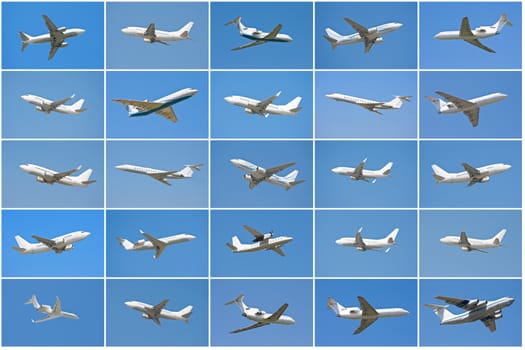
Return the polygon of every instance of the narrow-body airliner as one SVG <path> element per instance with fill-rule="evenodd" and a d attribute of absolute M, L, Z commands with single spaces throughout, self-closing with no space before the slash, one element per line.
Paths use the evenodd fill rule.
<path fill-rule="evenodd" d="M 142 239 L 138 240 L 137 242 L 133 243 L 128 240 L 123 238 L 117 237 L 117 239 L 122 246 L 128 251 L 149 250 L 155 250 L 154 259 L 158 259 L 163 252 L 167 246 L 187 242 L 195 239 L 196 237 L 192 235 L 184 233 L 165 237 L 161 238 L 157 238 L 146 232 L 140 230 L 140 233 L 148 240 Z"/>
<path fill-rule="evenodd" d="M 489 239 L 479 239 L 471 238 L 467 237 L 466 232 L 461 232 L 459 236 L 446 236 L 440 239 L 440 242 L 449 245 L 454 246 L 458 246 L 464 251 L 469 252 L 474 250 L 486 253 L 483 249 L 500 247 L 504 236 L 507 230 L 503 229 L 493 237 Z"/>
<path fill-rule="evenodd" d="M 12 248 L 24 255 L 29 254 L 44 253 L 42 252 L 54 251 L 56 254 L 71 250 L 74 248 L 73 244 L 86 238 L 90 235 L 90 232 L 82 231 L 75 231 L 49 239 L 34 235 L 30 236 L 40 243 L 30 243 L 20 236 L 14 236 L 18 246 Z"/>
<path fill-rule="evenodd" d="M 283 187 L 288 190 L 297 185 L 304 182 L 306 180 L 296 180 L 299 171 L 295 170 L 284 176 L 279 176 L 275 174 L 296 164 L 294 163 L 288 163 L 276 167 L 265 169 L 242 159 L 231 159 L 230 162 L 240 169 L 246 172 L 243 178 L 249 181 L 249 188 L 252 189 L 260 183 L 264 181 Z"/>
<path fill-rule="evenodd" d="M 160 182 L 166 185 L 172 186 L 166 179 L 185 179 L 192 178 L 194 171 L 199 171 L 203 164 L 186 165 L 182 170 L 174 171 L 170 171 L 162 170 L 139 166 L 126 164 L 116 166 L 115 168 L 123 171 L 146 175 L 147 175 Z"/>
<path fill-rule="evenodd" d="M 234 95 L 225 97 L 225 101 L 233 105 L 244 108 L 244 111 L 249 114 L 256 114 L 266 118 L 270 115 L 279 115 L 294 116 L 303 108 L 299 106 L 302 97 L 296 97 L 285 105 L 276 105 L 271 103 L 281 94 L 280 90 L 278 93 L 262 101 L 242 96 L 238 96 Z"/>
<path fill-rule="evenodd" d="M 169 299 L 165 299 L 156 305 L 151 305 L 143 302 L 137 301 L 126 301 L 124 304 L 130 308 L 137 311 L 142 312 L 141 316 L 145 319 L 151 320 L 156 324 L 161 326 L 160 318 L 171 320 L 179 320 L 188 323 L 190 317 L 192 313 L 193 306 L 189 305 L 185 307 L 179 311 L 170 311 L 164 308 L 169 301 Z"/>
<path fill-rule="evenodd" d="M 238 50 L 247 48 L 263 44 L 270 42 L 290 42 L 293 40 L 292 37 L 286 34 L 279 33 L 282 28 L 282 24 L 279 24 L 269 33 L 261 31 L 256 28 L 251 28 L 246 26 L 242 24 L 240 15 L 231 21 L 224 24 L 226 25 L 235 24 L 237 27 L 241 36 L 250 40 L 251 42 L 232 49 L 230 50 Z"/>
<path fill-rule="evenodd" d="M 350 103 L 355 104 L 363 108 L 381 115 L 382 113 L 378 109 L 400 109 L 404 101 L 410 101 L 410 96 L 396 96 L 391 100 L 387 102 L 382 102 L 371 100 L 361 98 L 338 93 L 332 93 L 325 96 L 336 101 Z"/>
<path fill-rule="evenodd" d="M 385 166 L 378 170 L 367 170 L 363 168 L 367 160 L 366 158 L 361 162 L 360 162 L 356 168 L 348 167 L 342 167 L 342 166 L 331 169 L 331 171 L 337 174 L 345 176 L 349 176 L 350 179 L 356 181 L 361 180 L 366 182 L 375 183 L 377 179 L 382 178 L 389 177 L 390 175 L 393 162 L 388 162 Z"/>
<path fill-rule="evenodd" d="M 76 320 L 80 318 L 76 314 L 62 311 L 61 302 L 57 295 L 56 300 L 54 306 L 52 307 L 48 305 L 40 305 L 37 299 L 33 293 L 32 297 L 24 304 L 32 304 L 35 309 L 40 312 L 47 315 L 43 318 L 35 320 L 31 319 L 33 323 L 38 323 L 47 321 L 62 317 Z"/>
<path fill-rule="evenodd" d="M 232 243 L 226 243 L 229 248 L 235 253 L 252 252 L 262 250 L 272 250 L 281 256 L 285 256 L 284 252 L 281 249 L 282 246 L 292 241 L 294 239 L 291 237 L 283 236 L 273 237 L 273 232 L 264 233 L 264 234 L 247 225 L 243 225 L 244 228 L 254 236 L 254 238 L 251 244 L 242 244 L 237 236 L 232 236 Z"/>
<path fill-rule="evenodd" d="M 85 187 L 97 181 L 95 180 L 89 180 L 89 178 L 92 173 L 93 169 L 88 169 L 76 177 L 70 175 L 80 170 L 82 166 L 62 172 L 57 172 L 35 164 L 23 164 L 18 166 L 25 172 L 36 177 L 36 181 L 42 183 L 51 184 L 57 183 L 69 186 L 78 187 Z"/>
<path fill-rule="evenodd" d="M 155 23 L 150 23 L 147 28 L 142 27 L 138 27 L 132 26 L 124 28 L 121 31 L 125 34 L 132 36 L 138 37 L 142 37 L 145 43 L 158 43 L 163 44 L 167 46 L 169 41 L 179 41 L 192 39 L 189 37 L 189 33 L 194 23 L 190 21 L 177 31 L 164 31 L 156 29 Z"/>
<path fill-rule="evenodd" d="M 498 163 L 476 168 L 466 163 L 461 163 L 465 170 L 465 171 L 457 173 L 449 173 L 435 164 L 431 165 L 434 172 L 433 176 L 437 183 L 457 183 L 468 182 L 468 186 L 472 186 L 478 183 L 485 183 L 489 181 L 491 176 L 502 173 L 510 169 L 511 165 L 502 163 Z"/>
<path fill-rule="evenodd" d="M 343 246 L 354 247 L 359 251 L 373 250 L 377 250 L 383 248 L 387 248 L 384 252 L 388 253 L 393 245 L 396 245 L 395 240 L 399 231 L 399 228 L 396 228 L 384 238 L 380 239 L 370 239 L 362 237 L 362 226 L 356 233 L 355 237 L 343 237 L 336 240 L 336 244 Z"/>
<path fill-rule="evenodd" d="M 53 101 L 42 97 L 30 94 L 26 94 L 21 96 L 22 99 L 27 102 L 34 105 L 36 110 L 48 114 L 52 112 L 56 112 L 64 114 L 73 115 L 77 115 L 87 110 L 87 109 L 82 107 L 84 103 L 84 99 L 80 99 L 76 102 L 71 105 L 66 105 L 64 104 L 74 98 L 74 94 L 68 97 L 61 100 L 57 100 Z"/>

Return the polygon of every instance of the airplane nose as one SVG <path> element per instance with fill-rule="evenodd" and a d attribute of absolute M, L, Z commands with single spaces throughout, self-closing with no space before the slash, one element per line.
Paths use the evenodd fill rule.
<path fill-rule="evenodd" d="M 22 169 L 22 170 L 27 172 L 29 168 L 29 166 L 25 164 L 22 164 L 18 166 Z"/>
<path fill-rule="evenodd" d="M 230 162 L 235 165 L 236 165 L 236 166 L 240 163 L 238 159 L 230 159 Z"/>
<path fill-rule="evenodd" d="M 338 239 L 334 242 L 337 243 L 335 244 L 342 245 L 343 241 L 341 238 L 339 239 Z"/>
<path fill-rule="evenodd" d="M 340 172 L 340 167 L 334 167 L 336 168 L 332 168 L 331 171 L 337 174 Z"/>
<path fill-rule="evenodd" d="M 225 101 L 229 103 L 233 103 L 233 98 L 232 96 L 228 96 L 224 98 Z"/>
<path fill-rule="evenodd" d="M 127 305 L 125 306 L 132 307 L 133 303 L 134 302 L 128 301 L 123 304 Z"/>
<path fill-rule="evenodd" d="M 78 29 L 79 34 L 81 34 L 85 33 L 85 30 L 83 29 Z"/>

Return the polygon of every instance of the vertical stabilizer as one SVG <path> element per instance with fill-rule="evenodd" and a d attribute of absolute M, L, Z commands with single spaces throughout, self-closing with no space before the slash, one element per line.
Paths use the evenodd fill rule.
<path fill-rule="evenodd" d="M 249 309 L 245 304 L 243 300 L 244 300 L 244 295 L 242 294 L 235 299 L 226 303 L 225 305 L 227 305 L 236 304 L 243 313 L 245 313 L 246 310 Z"/>
<path fill-rule="evenodd" d="M 333 310 L 337 316 L 340 316 L 342 311 L 344 308 L 336 301 L 331 297 L 328 297 L 327 299 L 328 303 L 327 308 Z"/>
<path fill-rule="evenodd" d="M 301 97 L 297 97 L 295 98 L 285 105 L 285 108 L 289 111 L 293 113 L 297 113 L 298 112 L 303 108 L 299 106 L 299 105 L 302 99 Z"/>
<path fill-rule="evenodd" d="M 433 97 L 434 96 L 426 96 L 424 97 L 431 101 L 438 113 L 441 113 L 447 109 L 447 103 L 441 99 Z"/>
<path fill-rule="evenodd" d="M 503 239 L 504 235 L 505 235 L 507 230 L 505 229 L 503 229 L 495 235 L 492 240 L 494 245 L 501 245 L 501 243 Z"/>
<path fill-rule="evenodd" d="M 31 298 L 27 301 L 26 300 L 25 304 L 32 304 L 35 309 L 39 309 L 40 308 L 40 304 L 38 302 L 37 298 L 35 294 L 33 294 Z"/>
<path fill-rule="evenodd" d="M 393 162 L 390 162 L 386 164 L 380 171 L 382 175 L 389 176 L 391 171 L 392 165 L 393 167 Z"/>
<path fill-rule="evenodd" d="M 323 36 L 323 37 L 330 42 L 332 49 L 335 49 L 337 46 L 338 41 L 343 37 L 341 35 L 330 28 L 327 28 L 325 29 L 326 35 Z"/>
<path fill-rule="evenodd" d="M 117 237 L 117 239 L 122 246 L 127 250 L 131 250 L 132 249 L 134 245 L 129 240 Z"/>
<path fill-rule="evenodd" d="M 439 182 L 447 178 L 449 174 L 449 173 L 444 170 L 437 165 L 435 164 L 434 164 L 431 166 L 434 172 L 434 174 L 432 175 L 436 180 L 436 182 Z"/>
<path fill-rule="evenodd" d="M 25 239 L 18 235 L 14 237 L 17 243 L 18 247 L 14 247 L 12 248 L 20 252 L 24 252 L 30 248 L 31 248 L 31 244 L 25 240 Z"/>
<path fill-rule="evenodd" d="M 498 34 L 505 25 L 512 26 L 512 24 L 507 18 L 506 14 L 502 14 L 499 19 L 494 25 L 496 28 Z"/>
<path fill-rule="evenodd" d="M 447 310 L 448 306 L 449 305 L 441 305 L 429 304 L 425 304 L 425 306 L 433 308 L 434 314 L 440 319 L 442 324 L 443 323 L 447 321 L 447 320 L 455 316 L 454 314 Z"/>

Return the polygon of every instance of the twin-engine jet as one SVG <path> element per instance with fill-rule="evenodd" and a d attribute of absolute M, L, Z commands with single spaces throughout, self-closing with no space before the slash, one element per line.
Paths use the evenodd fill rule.
<path fill-rule="evenodd" d="M 493 237 L 489 239 L 479 239 L 471 238 L 467 237 L 466 232 L 461 232 L 459 236 L 446 236 L 440 239 L 440 242 L 445 244 L 454 246 L 458 246 L 464 251 L 469 252 L 474 250 L 486 253 L 488 253 L 483 249 L 500 247 L 504 236 L 507 230 L 503 229 Z"/>
<path fill-rule="evenodd" d="M 396 228 L 389 234 L 384 238 L 380 239 L 370 239 L 362 238 L 362 226 L 356 233 L 355 238 L 351 237 L 346 237 L 340 238 L 336 240 L 336 244 L 343 246 L 355 247 L 359 251 L 373 250 L 377 250 L 382 248 L 386 248 L 385 253 L 389 252 L 392 246 L 396 244 L 395 241 L 397 235 L 399 231 L 399 228 Z"/>
<path fill-rule="evenodd" d="M 74 94 L 61 100 L 57 100 L 53 101 L 42 97 L 30 94 L 22 95 L 21 98 L 25 101 L 36 106 L 35 109 L 38 111 L 48 114 L 52 112 L 55 112 L 72 115 L 77 115 L 87 110 L 87 109 L 82 107 L 84 103 L 84 99 L 80 99 L 76 102 L 71 105 L 65 105 L 65 103 L 73 99 L 75 96 Z"/>
<path fill-rule="evenodd" d="M 75 231 L 51 239 L 40 237 L 36 235 L 30 236 L 40 243 L 28 243 L 25 239 L 18 235 L 14 237 L 18 246 L 12 248 L 24 255 L 29 254 L 43 253 L 44 252 L 53 251 L 57 254 L 74 249 L 73 244 L 86 238 L 90 235 L 90 232 L 82 231 Z"/>
<path fill-rule="evenodd" d="M 34 293 L 31 298 L 24 304 L 32 304 L 35 309 L 42 313 L 47 314 L 44 318 L 36 320 L 31 319 L 33 323 L 38 323 L 51 320 L 57 318 L 63 317 L 73 319 L 80 319 L 76 314 L 62 311 L 61 302 L 58 296 L 56 297 L 56 301 L 53 307 L 46 305 L 40 305 Z"/>
<path fill-rule="evenodd" d="M 252 189 L 261 182 L 264 181 L 283 187 L 288 190 L 297 185 L 304 182 L 306 180 L 296 180 L 299 171 L 295 170 L 284 176 L 279 176 L 275 174 L 296 164 L 294 163 L 288 163 L 275 167 L 266 169 L 241 159 L 231 159 L 230 162 L 234 165 L 247 173 L 244 177 L 249 183 L 249 188 Z"/>
<path fill-rule="evenodd" d="M 156 238 L 149 234 L 141 230 L 140 229 L 140 233 L 148 240 L 142 239 L 138 240 L 137 242 L 133 243 L 128 240 L 123 238 L 117 237 L 117 239 L 122 246 L 128 251 L 147 250 L 155 250 L 154 259 L 158 259 L 163 252 L 166 247 L 170 245 L 187 242 L 192 240 L 196 238 L 195 236 L 188 234 L 184 233 L 166 237 L 160 238 Z"/>
<path fill-rule="evenodd" d="M 378 109 L 400 109 L 403 103 L 410 101 L 411 96 L 396 96 L 391 100 L 387 102 L 382 102 L 371 100 L 361 98 L 338 93 L 332 93 L 325 96 L 336 101 L 350 103 L 355 104 L 370 111 L 381 115 L 382 113 Z"/>
<path fill-rule="evenodd" d="M 176 171 L 168 171 L 127 164 L 125 164 L 116 166 L 116 169 L 129 172 L 140 174 L 147 175 L 160 182 L 166 185 L 172 186 L 166 179 L 183 179 L 192 178 L 193 172 L 195 171 L 199 171 L 203 164 L 186 165 L 182 170 Z"/>
<path fill-rule="evenodd" d="M 366 158 L 361 162 L 360 162 L 356 168 L 346 167 L 336 167 L 330 170 L 333 172 L 340 175 L 349 176 L 350 179 L 356 181 L 361 180 L 372 183 L 375 183 L 378 178 L 384 178 L 390 176 L 391 169 L 394 163 L 392 162 L 387 163 L 384 167 L 379 170 L 367 170 L 363 168 L 367 160 Z"/>
<path fill-rule="evenodd" d="M 128 301 L 123 304 L 137 311 L 142 312 L 141 316 L 145 319 L 152 320 L 156 325 L 161 325 L 160 318 L 171 320 L 180 320 L 188 323 L 190 317 L 192 313 L 193 306 L 189 305 L 185 307 L 179 311 L 169 311 L 164 308 L 169 301 L 169 299 L 166 299 L 156 305 L 151 305 L 143 302 L 137 301 Z"/>
<path fill-rule="evenodd" d="M 289 115 L 294 116 L 303 108 L 299 106 L 302 99 L 301 97 L 296 97 L 288 103 L 284 105 L 275 105 L 271 103 L 281 95 L 281 90 L 274 95 L 262 101 L 246 97 L 233 95 L 224 98 L 226 102 L 236 106 L 242 107 L 247 114 L 255 114 L 267 118 L 270 114 L 277 115 Z"/>
<path fill-rule="evenodd" d="M 96 180 L 89 180 L 89 178 L 92 173 L 93 169 L 88 169 L 79 175 L 77 176 L 69 176 L 72 174 L 80 170 L 81 166 L 73 169 L 62 172 L 57 172 L 53 170 L 48 169 L 38 165 L 32 164 L 23 164 L 19 166 L 25 173 L 36 176 L 36 182 L 51 184 L 58 183 L 69 186 L 78 187 L 85 187 L 92 183 L 96 182 Z"/>
<path fill-rule="evenodd" d="M 461 163 L 465 170 L 465 171 L 457 173 L 449 173 L 441 168 L 437 165 L 433 163 L 432 168 L 435 173 L 431 175 L 436 179 L 436 183 L 453 183 L 468 182 L 468 186 L 472 186 L 478 183 L 485 183 L 490 180 L 490 176 L 502 173 L 510 169 L 511 165 L 500 163 L 498 163 L 476 168 L 466 163 Z"/>
<path fill-rule="evenodd" d="M 138 37 L 142 37 L 145 43 L 158 43 L 163 44 L 167 46 L 169 41 L 176 41 L 187 40 L 192 39 L 189 37 L 189 33 L 194 23 L 190 21 L 177 31 L 171 31 L 173 32 L 158 30 L 156 28 L 155 23 L 150 23 L 147 28 L 141 27 L 136 27 L 132 26 L 124 28 L 121 31 L 125 34 L 132 36 Z"/>
<path fill-rule="evenodd" d="M 227 25 L 234 24 L 238 27 L 240 35 L 253 41 L 230 50 L 238 50 L 247 48 L 263 44 L 270 42 L 292 42 L 292 37 L 286 34 L 279 33 L 282 28 L 282 24 L 278 24 L 270 33 L 263 32 L 255 28 L 250 28 L 243 25 L 241 21 L 241 17 L 239 16 L 234 19 L 224 24 Z"/>
<path fill-rule="evenodd" d="M 232 236 L 232 243 L 226 243 L 227 246 L 235 253 L 251 252 L 255 251 L 264 250 L 272 250 L 281 256 L 285 256 L 284 252 L 281 249 L 282 246 L 292 241 L 294 238 L 285 236 L 273 237 L 273 232 L 264 233 L 264 234 L 247 225 L 243 225 L 244 228 L 254 236 L 254 238 L 251 244 L 242 244 L 237 236 Z"/>

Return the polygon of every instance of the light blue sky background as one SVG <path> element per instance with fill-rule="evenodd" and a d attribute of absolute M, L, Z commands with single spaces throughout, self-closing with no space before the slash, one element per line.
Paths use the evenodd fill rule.
<path fill-rule="evenodd" d="M 171 3 L 140 2 L 136 3 L 127 2 L 117 3 L 109 3 L 106 8 L 107 44 L 107 68 L 141 68 L 158 69 L 167 68 L 206 69 L 208 65 L 208 6 L 207 2 L 191 3 L 187 2 Z M 121 32 L 123 28 L 131 26 L 147 28 L 150 23 L 155 23 L 156 30 L 173 32 L 179 30 L 190 21 L 195 22 L 189 34 L 191 40 L 173 41 L 166 45 L 160 43 L 148 44 L 140 37 L 129 36 Z"/>
<path fill-rule="evenodd" d="M 103 142 L 95 141 L 4 141 L 2 153 L 3 157 L 2 164 L 2 183 L 3 195 L 2 200 L 4 208 L 102 208 L 104 195 L 104 157 Z M 35 164 L 59 172 L 70 170 L 82 164 L 82 170 L 72 175 L 75 176 L 90 168 L 94 170 L 89 180 L 97 180 L 87 187 L 72 187 L 59 184 L 38 183 L 35 176 L 26 173 L 20 169 L 19 165 L 28 163 Z"/>
<path fill-rule="evenodd" d="M 329 2 L 316 4 L 316 23 L 315 27 L 316 57 L 316 67 L 326 69 L 339 69 L 343 68 L 360 69 L 367 68 L 382 69 L 415 69 L 417 64 L 417 2 L 357 2 L 353 3 L 349 2 L 343 3 Z M 354 29 L 343 20 L 344 16 L 349 18 L 365 27 L 369 28 L 392 22 L 402 23 L 403 27 L 396 31 L 383 35 L 384 42 L 374 45 L 368 54 L 364 54 L 364 43 L 339 46 L 333 51 L 330 44 L 323 36 L 327 27 L 344 36 L 356 33 Z"/>
<path fill-rule="evenodd" d="M 311 138 L 313 133 L 312 88 L 312 72 L 292 72 L 288 71 L 270 72 L 254 72 L 244 71 L 242 72 L 213 72 L 211 79 L 211 110 L 212 138 L 226 138 L 230 137 L 243 138 L 284 138 Z M 234 95 L 242 96 L 262 101 L 276 94 L 279 90 L 282 94 L 274 100 L 273 104 L 280 105 L 285 105 L 297 96 L 303 97 L 300 105 L 303 109 L 294 116 L 269 115 L 268 119 L 255 114 L 246 114 L 243 108 L 229 104 L 223 98 Z"/>
<path fill-rule="evenodd" d="M 466 68 L 470 69 L 483 68 L 496 68 L 521 69 L 522 40 L 521 3 L 517 2 L 486 2 L 478 3 L 456 2 L 423 2 L 420 7 L 420 68 Z M 481 26 L 489 26 L 495 24 L 503 13 L 507 14 L 509 20 L 513 23 L 512 27 L 507 26 L 503 28 L 498 36 L 479 40 L 497 53 L 491 53 L 460 40 L 438 40 L 433 37 L 438 33 L 444 31 L 459 31 L 463 17 L 467 16 L 472 30 Z"/>
<path fill-rule="evenodd" d="M 102 69 L 104 64 L 104 4 L 99 2 L 18 2 L 2 3 L 2 43 L 3 53 L 2 58 L 3 68 L 66 69 L 74 68 L 93 69 Z M 22 31 L 31 36 L 37 36 L 49 33 L 44 20 L 41 15 L 45 13 L 58 28 L 63 27 L 69 29 L 78 28 L 86 31 L 79 36 L 67 39 L 68 46 L 59 49 L 51 60 L 47 60 L 51 47 L 49 43 L 34 44 L 28 45 L 23 53 L 21 49 L 21 39 L 18 32 Z"/>
<path fill-rule="evenodd" d="M 372 137 L 381 138 L 415 138 L 417 134 L 417 76 L 415 72 L 385 72 L 318 72 L 316 76 L 316 136 L 324 138 L 350 137 L 357 138 L 368 138 Z M 325 96 L 332 93 L 339 93 L 380 102 L 389 102 L 397 95 L 402 96 L 412 96 L 412 100 L 403 104 L 400 110 L 379 110 L 384 115 L 380 115 L 354 104 L 336 101 Z"/>

